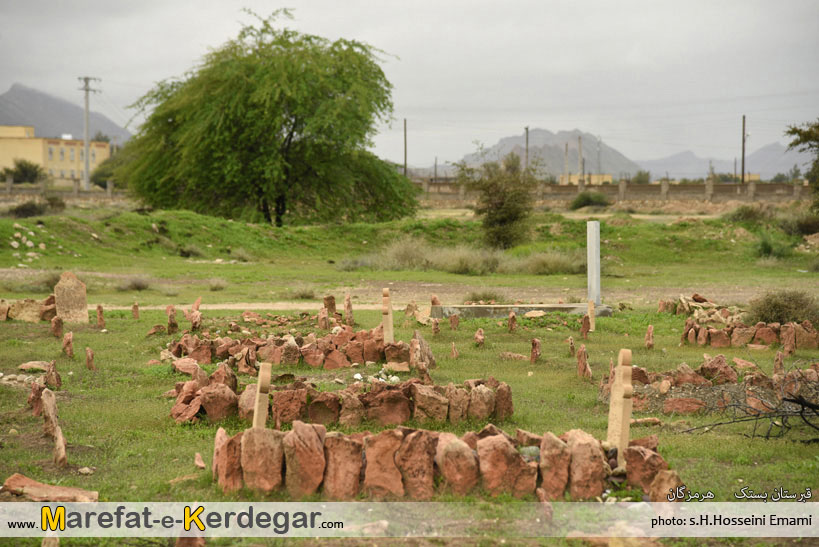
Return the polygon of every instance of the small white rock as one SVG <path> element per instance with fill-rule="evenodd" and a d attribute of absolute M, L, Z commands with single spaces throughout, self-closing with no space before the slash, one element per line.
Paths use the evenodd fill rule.
<path fill-rule="evenodd" d="M 88 467 L 83 467 L 79 469 L 78 468 L 78 473 L 82 475 L 92 475 L 94 472 L 94 470 Z"/>
<path fill-rule="evenodd" d="M 11 241 L 10 243 L 11 247 L 15 249 L 19 248 L 19 243 L 16 241 Z"/>

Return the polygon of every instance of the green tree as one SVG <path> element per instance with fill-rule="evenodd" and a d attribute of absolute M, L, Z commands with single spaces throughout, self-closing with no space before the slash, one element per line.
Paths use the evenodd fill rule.
<path fill-rule="evenodd" d="M 631 182 L 637 184 L 650 184 L 651 180 L 650 172 L 645 170 L 638 170 L 636 174 L 632 177 Z"/>
<path fill-rule="evenodd" d="M 93 141 L 110 143 L 111 141 L 110 137 L 98 130 L 91 140 Z"/>
<path fill-rule="evenodd" d="M 344 39 L 334 40 L 274 27 L 277 18 L 290 15 L 287 10 L 278 10 L 266 19 L 256 16 L 257 24 L 244 26 L 237 37 L 206 55 L 200 65 L 177 80 L 161 82 L 134 105 L 148 116 L 139 133 L 124 148 L 132 159 L 114 171 L 141 197 L 154 207 L 183 208 L 226 216 L 259 215 L 281 227 L 286 214 L 302 217 L 349 220 L 362 218 L 387 219 L 412 214 L 417 207 L 415 187 L 392 167 L 365 150 L 375 132 L 377 122 L 389 120 L 392 111 L 391 86 L 378 64 L 380 52 L 368 44 Z"/>
<path fill-rule="evenodd" d="M 786 174 L 782 173 L 778 173 L 773 177 L 771 178 L 771 182 L 774 183 L 784 183 L 789 181 L 790 180 Z"/>
<path fill-rule="evenodd" d="M 802 175 L 801 170 L 798 166 L 798 164 L 795 164 L 788 174 L 789 178 L 789 180 L 794 181 L 796 181 L 800 179 Z"/>
<path fill-rule="evenodd" d="M 809 170 L 805 173 L 805 177 L 813 190 L 814 196 L 812 207 L 814 210 L 819 211 L 819 117 L 816 122 L 810 123 L 806 123 L 800 126 L 795 125 L 789 126 L 785 134 L 793 138 L 789 144 L 788 149 L 797 149 L 800 151 L 813 153 L 814 157 L 813 161 Z"/>
<path fill-rule="evenodd" d="M 9 175 L 12 177 L 14 183 L 33 183 L 41 181 L 45 179 L 47 175 L 45 169 L 40 165 L 24 159 L 13 159 L 13 168 L 4 168 L 0 174 L 5 181 Z"/>
<path fill-rule="evenodd" d="M 534 167 L 522 168 L 519 155 L 511 153 L 503 159 L 502 163 L 494 162 L 487 162 L 477 167 L 469 167 L 463 162 L 455 164 L 458 181 L 479 192 L 478 204 L 475 210 L 478 215 L 482 217 L 482 224 L 486 241 L 490 246 L 500 248 L 509 248 L 525 239 L 526 232 L 524 224 L 532 209 L 532 192 L 536 184 Z"/>

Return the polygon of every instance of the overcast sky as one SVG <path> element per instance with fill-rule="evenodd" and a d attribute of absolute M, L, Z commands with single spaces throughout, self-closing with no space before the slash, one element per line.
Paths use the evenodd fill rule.
<path fill-rule="evenodd" d="M 408 118 L 409 165 L 422 166 L 458 159 L 475 149 L 474 140 L 492 146 L 500 137 L 522 133 L 525 126 L 555 131 L 579 129 L 593 133 L 632 159 L 652 159 L 689 149 L 702 156 L 730 159 L 741 154 L 741 114 L 748 115 L 749 152 L 773 141 L 787 142 L 783 134 L 786 125 L 819 119 L 819 0 L 736 1 L 529 1 L 371 0 L 264 2 L 249 0 L 211 2 L 163 0 L 112 1 L 0 0 L 0 94 L 16 82 L 83 104 L 77 76 L 101 77 L 100 94 L 92 96 L 92 108 L 124 126 L 133 113 L 126 107 L 160 80 L 180 75 L 195 65 L 206 51 L 231 39 L 250 18 L 241 11 L 244 6 L 264 15 L 280 7 L 293 7 L 295 19 L 284 24 L 306 33 L 362 40 L 393 55 L 382 64 L 394 88 L 394 123 L 379 128 L 374 152 L 387 159 L 403 161 L 402 118 Z"/>

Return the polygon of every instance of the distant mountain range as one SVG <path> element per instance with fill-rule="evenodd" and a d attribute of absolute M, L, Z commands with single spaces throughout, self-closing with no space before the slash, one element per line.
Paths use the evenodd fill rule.
<path fill-rule="evenodd" d="M 0 125 L 20 125 L 35 126 L 35 136 L 48 138 L 59 137 L 64 134 L 70 134 L 76 139 L 82 139 L 84 110 L 81 106 L 15 82 L 8 91 L 0 95 Z M 99 131 L 113 139 L 121 145 L 131 137 L 131 133 L 122 128 L 105 116 L 92 110 L 89 115 L 89 137 L 93 137 Z"/>
<path fill-rule="evenodd" d="M 734 173 L 734 161 L 711 158 L 700 158 L 690 151 L 681 152 L 664 158 L 652 160 L 632 160 L 604 142 L 599 142 L 599 156 L 597 136 L 579 130 L 552 132 L 542 129 L 529 129 L 529 161 L 540 161 L 542 170 L 548 174 L 558 177 L 564 172 L 564 161 L 565 145 L 569 145 L 568 170 L 574 174 L 578 172 L 578 137 L 581 137 L 586 173 L 609 173 L 616 179 L 623 175 L 633 175 L 639 170 L 649 170 L 653 181 L 668 175 L 671 179 L 687 178 L 692 179 L 707 177 L 711 163 L 716 173 Z M 746 155 L 746 172 L 760 174 L 763 180 L 767 180 L 779 173 L 787 173 L 796 165 L 805 173 L 813 159 L 810 154 L 787 150 L 781 143 L 774 142 Z M 468 154 L 461 160 L 472 166 L 488 161 L 500 160 L 509 153 L 514 152 L 523 158 L 525 153 L 525 134 L 501 138 L 496 144 L 484 150 L 482 154 Z M 438 165 L 439 177 L 453 176 L 456 170 L 450 165 Z M 410 169 L 414 175 L 424 177 L 433 175 L 433 167 Z M 737 171 L 741 169 L 738 158 Z"/>

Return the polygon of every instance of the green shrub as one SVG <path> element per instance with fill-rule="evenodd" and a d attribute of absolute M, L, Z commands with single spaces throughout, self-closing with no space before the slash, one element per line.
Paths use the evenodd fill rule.
<path fill-rule="evenodd" d="M 10 209 L 9 214 L 16 218 L 26 218 L 44 215 L 47 210 L 47 205 L 33 201 L 27 201 Z"/>
<path fill-rule="evenodd" d="M 287 293 L 287 297 L 291 299 L 298 300 L 312 300 L 316 299 L 314 290 L 306 287 L 296 287 Z"/>
<path fill-rule="evenodd" d="M 792 254 L 792 250 L 790 246 L 773 238 L 769 233 L 762 233 L 755 245 L 755 250 L 756 256 L 763 258 L 765 257 L 784 258 Z"/>
<path fill-rule="evenodd" d="M 150 288 L 150 284 L 149 280 L 143 277 L 132 277 L 122 282 L 116 289 L 121 292 L 132 291 L 142 291 L 146 290 Z"/>
<path fill-rule="evenodd" d="M 52 195 L 45 198 L 48 208 L 54 212 L 62 212 L 66 207 L 66 203 L 61 197 Z"/>
<path fill-rule="evenodd" d="M 254 260 L 254 256 L 243 248 L 237 248 L 230 251 L 231 258 L 232 258 L 241 262 L 251 262 Z"/>
<path fill-rule="evenodd" d="M 228 285 L 227 281 L 223 279 L 219 278 L 213 278 L 208 281 L 208 287 L 211 292 L 215 292 L 224 290 Z"/>
<path fill-rule="evenodd" d="M 201 257 L 205 254 L 199 247 L 194 244 L 187 244 L 178 248 L 178 252 L 180 256 L 185 258 L 194 257 Z"/>
<path fill-rule="evenodd" d="M 569 206 L 569 210 L 576 210 L 588 206 L 599 206 L 604 207 L 609 205 L 609 202 L 605 195 L 595 192 L 584 191 L 578 194 L 572 201 Z"/>
<path fill-rule="evenodd" d="M 784 217 L 780 222 L 780 227 L 789 235 L 800 237 L 804 235 L 810 235 L 819 232 L 819 214 L 815 213 L 806 213 L 799 216 Z"/>
<path fill-rule="evenodd" d="M 577 274 L 586 272 L 586 255 L 581 251 L 570 251 L 566 252 L 553 250 L 533 254 L 502 263 L 499 272 L 504 273 L 524 273 L 536 275 Z"/>
<path fill-rule="evenodd" d="M 736 209 L 723 215 L 724 220 L 732 222 L 739 222 L 754 225 L 758 225 L 763 223 L 772 219 L 772 215 L 770 211 L 759 206 L 743 205 Z"/>
<path fill-rule="evenodd" d="M 483 289 L 485 290 L 471 292 L 465 297 L 464 302 L 469 302 L 476 303 L 482 301 L 487 303 L 493 301 L 497 303 L 502 303 L 504 299 L 503 295 L 495 291 Z"/>
<path fill-rule="evenodd" d="M 813 260 L 813 261 L 810 265 L 810 271 L 815 272 L 819 272 L 819 258 L 818 258 Z"/>
<path fill-rule="evenodd" d="M 767 323 L 778 322 L 782 324 L 789 322 L 801 322 L 807 319 L 816 325 L 819 320 L 819 304 L 815 297 L 804 291 L 792 290 L 784 290 L 769 293 L 750 302 L 749 320 L 752 324 L 761 321 Z"/>

